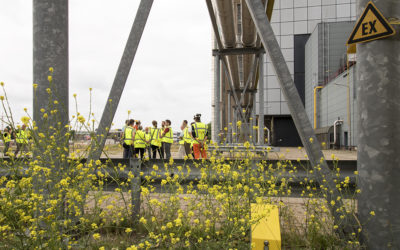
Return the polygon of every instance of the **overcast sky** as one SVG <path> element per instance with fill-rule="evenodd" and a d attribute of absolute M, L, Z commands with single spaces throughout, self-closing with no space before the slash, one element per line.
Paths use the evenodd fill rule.
<path fill-rule="evenodd" d="M 204 122 L 211 121 L 211 92 L 212 70 L 211 45 L 212 30 L 205 1 L 171 0 L 155 0 L 148 21 L 114 120 L 115 128 L 120 128 L 127 117 L 127 111 L 132 110 L 131 118 L 140 119 L 145 126 L 149 126 L 153 119 L 158 121 L 172 119 L 173 128 L 177 129 L 183 119 L 192 120 L 194 113 L 201 113 Z M 70 117 L 74 112 L 73 92 L 77 94 L 79 111 L 87 116 L 89 104 L 89 87 L 93 88 L 94 97 L 92 103 L 93 111 L 99 121 L 105 104 L 137 10 L 139 0 L 69 0 L 70 82 Z M 15 116 L 18 120 L 23 114 L 23 107 L 32 108 L 32 0 L 0 0 L 0 81 L 4 82 Z"/>

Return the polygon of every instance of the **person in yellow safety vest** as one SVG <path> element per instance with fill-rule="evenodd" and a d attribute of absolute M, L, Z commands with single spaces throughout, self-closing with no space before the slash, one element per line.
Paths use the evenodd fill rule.
<path fill-rule="evenodd" d="M 146 150 L 148 152 L 146 152 L 149 158 L 151 159 L 151 149 L 150 144 L 151 140 L 150 133 L 150 129 L 151 128 L 147 127 L 145 129 L 145 134 Z"/>
<path fill-rule="evenodd" d="M 194 118 L 195 122 L 192 126 L 192 135 L 194 139 L 193 146 L 194 155 L 195 159 L 199 159 L 201 154 L 202 159 L 206 159 L 207 157 L 205 146 L 205 144 L 207 140 L 208 135 L 207 126 L 203 123 L 201 121 L 201 114 L 197 114 Z"/>
<path fill-rule="evenodd" d="M 156 156 L 157 152 L 158 152 L 160 159 L 163 159 L 163 155 L 161 152 L 162 141 L 161 140 L 161 131 L 158 127 L 157 129 L 157 121 L 153 120 L 152 123 L 153 127 L 150 130 L 150 137 L 151 143 L 150 141 L 152 153 L 152 159 L 156 159 Z"/>
<path fill-rule="evenodd" d="M 140 126 L 139 124 L 138 129 L 135 133 L 134 131 L 134 141 L 135 155 L 137 158 L 140 154 L 140 159 L 143 159 L 146 146 L 146 140 L 145 138 L 146 136 L 141 125 Z"/>
<path fill-rule="evenodd" d="M 123 148 L 124 146 L 123 158 L 132 158 L 134 149 L 133 146 L 133 140 L 134 130 L 133 126 L 135 121 L 132 119 L 130 119 L 126 127 L 125 128 L 123 135 Z"/>
<path fill-rule="evenodd" d="M 184 136 L 184 132 L 185 126 L 184 128 L 182 124 L 181 126 L 181 131 L 182 131 L 180 136 L 179 137 L 179 144 L 178 157 L 180 158 L 184 158 L 185 154 L 186 156 L 184 145 L 185 144 L 184 141 L 183 134 Z"/>
<path fill-rule="evenodd" d="M 181 126 L 181 128 L 183 131 L 183 138 L 182 138 L 185 151 L 186 156 L 189 156 L 191 153 L 191 144 L 193 139 L 191 133 L 189 132 L 188 121 L 186 120 L 184 120 Z"/>
<path fill-rule="evenodd" d="M 20 151 L 25 151 L 28 143 L 28 131 L 26 131 L 26 126 L 24 123 L 21 128 L 19 130 L 16 135 L 16 141 L 17 147 L 14 153 L 14 154 L 16 157 L 19 152 Z"/>
<path fill-rule="evenodd" d="M 166 120 L 165 122 L 166 126 L 163 133 L 162 133 L 161 137 L 163 140 L 163 146 L 165 154 L 166 159 L 169 160 L 171 157 L 171 146 L 173 143 L 173 132 L 171 127 L 171 122 L 170 120 Z"/>
<path fill-rule="evenodd" d="M 164 144 L 164 139 L 162 138 L 162 134 L 164 133 L 166 126 L 166 122 L 164 121 L 162 121 L 160 131 L 160 138 L 161 142 L 160 151 L 163 159 L 164 157 L 165 159 L 165 155 Z"/>
<path fill-rule="evenodd" d="M 8 152 L 11 140 L 11 134 L 12 132 L 10 127 L 8 125 L 4 131 L 3 135 L 4 147 L 3 154 L 4 156 L 8 155 Z"/>

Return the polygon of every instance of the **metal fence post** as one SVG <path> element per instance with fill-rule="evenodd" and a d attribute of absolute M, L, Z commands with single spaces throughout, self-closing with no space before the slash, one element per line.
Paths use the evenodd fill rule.
<path fill-rule="evenodd" d="M 133 222 L 137 220 L 140 214 L 140 206 L 141 182 L 141 178 L 140 174 L 141 170 L 141 161 L 138 159 L 130 158 L 129 162 L 130 166 L 130 168 L 134 176 L 134 177 L 131 181 L 131 198 L 132 210 L 132 214 Z"/>

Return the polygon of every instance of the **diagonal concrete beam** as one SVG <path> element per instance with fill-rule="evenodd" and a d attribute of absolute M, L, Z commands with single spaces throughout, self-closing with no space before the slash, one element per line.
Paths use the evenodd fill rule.
<path fill-rule="evenodd" d="M 276 38 L 269 20 L 263 8 L 265 8 L 260 0 L 246 0 L 247 5 L 263 45 L 270 57 L 276 72 L 277 77 L 286 100 L 292 117 L 300 137 L 313 167 L 320 166 L 322 170 L 318 171 L 314 171 L 316 179 L 320 181 L 326 180 L 326 185 L 331 192 L 326 192 L 325 194 L 332 212 L 337 222 L 341 221 L 339 212 L 336 212 L 342 207 L 343 203 L 341 200 L 337 201 L 336 198 L 340 195 L 330 174 L 330 171 L 322 153 L 321 146 L 318 141 L 307 115 L 300 97 L 294 83 Z M 336 201 L 332 205 L 330 201 Z"/>
<path fill-rule="evenodd" d="M 108 98 L 102 116 L 96 135 L 96 139 L 92 140 L 92 143 L 89 156 L 89 160 L 95 160 L 99 159 L 103 150 L 109 129 L 110 129 L 122 94 L 138 47 L 154 0 L 141 0 L 133 25 L 128 38 L 114 81 Z"/>

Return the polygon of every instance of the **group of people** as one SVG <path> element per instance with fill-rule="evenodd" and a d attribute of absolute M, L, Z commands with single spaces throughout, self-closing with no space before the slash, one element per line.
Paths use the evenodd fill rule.
<path fill-rule="evenodd" d="M 11 141 L 15 140 L 16 144 L 16 148 L 14 152 L 14 156 L 17 156 L 20 151 L 25 151 L 29 142 L 29 137 L 30 137 L 29 133 L 25 124 L 23 124 L 20 128 L 15 131 L 8 126 L 5 128 L 2 134 L 2 139 L 4 143 L 3 155 L 8 157 L 9 153 L 10 145 Z"/>
<path fill-rule="evenodd" d="M 139 157 L 143 160 L 146 150 L 150 159 L 156 159 L 158 154 L 160 159 L 165 159 L 169 160 L 171 157 L 171 147 L 174 141 L 173 138 L 173 132 L 171 126 L 171 121 L 167 119 L 161 123 L 161 128 L 157 128 L 158 124 L 156 120 L 152 121 L 152 127 L 146 127 L 144 130 L 140 121 L 135 121 L 134 119 L 126 120 L 126 123 L 122 130 L 122 144 L 124 149 L 123 158 Z M 208 137 L 207 126 L 201 122 L 201 115 L 197 113 L 194 117 L 194 122 L 192 122 L 190 128 L 187 120 L 183 121 L 181 126 L 182 132 L 180 139 L 180 143 L 183 147 L 187 157 L 193 156 L 196 159 L 203 158 L 204 160 L 207 156 L 205 145 Z"/>

